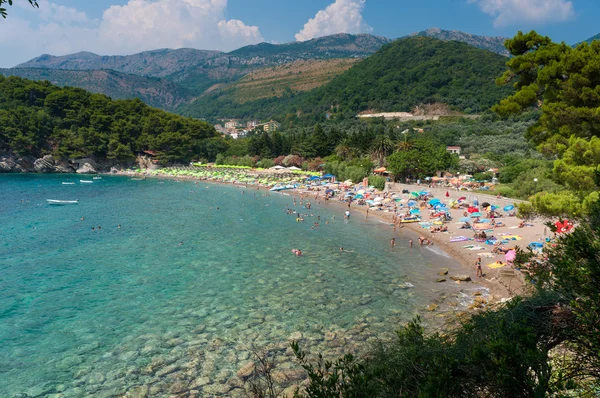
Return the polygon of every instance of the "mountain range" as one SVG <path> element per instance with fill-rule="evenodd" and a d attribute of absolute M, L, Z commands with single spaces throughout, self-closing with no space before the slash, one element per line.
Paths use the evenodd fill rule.
<path fill-rule="evenodd" d="M 204 109 L 193 109 L 219 94 L 223 94 L 235 103 L 243 103 L 249 100 L 267 99 L 314 90 L 351 70 L 352 65 L 358 66 L 357 61 L 367 58 L 393 41 L 387 38 L 364 34 L 337 34 L 307 41 L 282 44 L 263 43 L 243 47 L 228 53 L 187 48 L 174 50 L 162 49 L 122 56 L 105 56 L 84 52 L 62 56 L 43 55 L 9 69 L 0 69 L 0 74 L 7 76 L 13 75 L 33 79 L 44 79 L 58 85 L 80 87 L 93 92 L 103 93 L 115 99 L 138 98 L 153 106 L 181 113 L 197 115 L 205 114 Z M 423 36 L 447 42 L 460 42 L 507 57 L 508 53 L 503 46 L 505 38 L 480 36 L 462 32 L 433 28 L 395 40 L 400 41 Z"/>

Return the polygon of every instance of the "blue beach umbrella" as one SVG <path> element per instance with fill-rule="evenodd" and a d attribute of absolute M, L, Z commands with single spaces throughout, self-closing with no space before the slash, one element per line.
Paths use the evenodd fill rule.
<path fill-rule="evenodd" d="M 413 206 L 417 205 L 417 202 L 413 200 L 408 201 L 408 206 Z"/>
<path fill-rule="evenodd" d="M 428 192 L 426 191 L 423 191 L 419 192 L 419 195 L 428 195 Z"/>
<path fill-rule="evenodd" d="M 358 199 L 362 199 L 365 197 L 361 194 L 358 194 L 354 196 L 356 197 L 354 198 Z"/>
<path fill-rule="evenodd" d="M 321 179 L 322 178 L 317 176 L 314 176 L 310 177 L 306 180 L 311 181 L 316 181 Z"/>
<path fill-rule="evenodd" d="M 480 217 L 483 215 L 479 212 L 473 212 L 475 213 L 471 213 L 471 218 L 475 218 Z"/>
<path fill-rule="evenodd" d="M 532 242 L 527 246 L 534 248 L 542 248 L 543 246 L 543 244 L 539 242 Z"/>
<path fill-rule="evenodd" d="M 420 214 L 420 210 L 418 209 L 412 209 L 411 211 L 410 209 L 410 214 Z"/>
<path fill-rule="evenodd" d="M 428 201 L 430 202 L 427 202 L 431 205 L 435 205 L 441 203 L 440 199 L 435 198 Z"/>
<path fill-rule="evenodd" d="M 325 178 L 335 178 L 335 176 L 331 174 L 326 174 L 322 177 Z"/>
<path fill-rule="evenodd" d="M 515 208 L 514 205 L 508 205 L 504 207 L 503 210 L 506 211 L 510 211 L 514 209 Z"/>
<path fill-rule="evenodd" d="M 472 220 L 468 217 L 463 217 L 458 221 L 463 222 L 469 222 Z"/>

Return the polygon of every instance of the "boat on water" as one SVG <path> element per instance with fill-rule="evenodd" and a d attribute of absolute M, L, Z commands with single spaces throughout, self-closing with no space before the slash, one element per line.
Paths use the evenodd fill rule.
<path fill-rule="evenodd" d="M 80 180 L 80 183 L 91 183 L 89 184 L 93 183 L 93 181 L 87 180 Z"/>
<path fill-rule="evenodd" d="M 75 185 L 75 182 L 62 182 L 62 185 Z"/>
<path fill-rule="evenodd" d="M 94 175 L 93 180 L 99 180 L 103 178 L 100 176 L 95 176 Z"/>
<path fill-rule="evenodd" d="M 132 178 L 129 180 L 134 181 L 143 181 L 147 179 L 143 178 Z"/>
<path fill-rule="evenodd" d="M 61 205 L 78 204 L 79 200 L 59 200 L 47 199 L 47 202 L 52 205 Z"/>

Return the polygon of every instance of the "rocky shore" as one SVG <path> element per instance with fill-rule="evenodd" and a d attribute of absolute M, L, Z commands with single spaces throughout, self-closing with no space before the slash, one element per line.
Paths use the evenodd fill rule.
<path fill-rule="evenodd" d="M 20 156 L 13 153 L 0 153 L 0 173 L 66 173 L 89 174 L 96 174 L 102 172 L 108 172 L 112 170 L 118 170 L 124 167 L 112 161 L 100 161 L 90 158 L 78 159 L 74 161 L 67 161 L 58 159 L 51 155 L 46 155 L 41 158 L 36 158 L 32 156 Z"/>

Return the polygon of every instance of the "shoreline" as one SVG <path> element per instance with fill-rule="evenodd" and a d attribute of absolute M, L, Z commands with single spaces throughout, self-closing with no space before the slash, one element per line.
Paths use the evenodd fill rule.
<path fill-rule="evenodd" d="M 483 277 L 474 277 L 476 270 L 475 263 L 476 257 L 449 242 L 449 234 L 432 234 L 420 228 L 418 223 L 401 224 L 397 231 L 391 230 L 393 213 L 386 211 L 369 211 L 368 216 L 377 220 L 385 227 L 390 228 L 390 237 L 398 237 L 402 232 L 414 235 L 413 241 L 417 242 L 418 236 L 425 236 L 435 244 L 444 253 L 460 266 L 461 275 L 466 275 L 470 276 L 470 281 L 454 281 L 450 279 L 439 284 L 441 290 L 448 291 L 443 285 L 454 283 L 467 286 L 471 285 L 475 286 L 479 285 L 489 290 L 489 295 L 485 301 L 467 311 L 488 307 L 512 299 L 515 295 L 523 293 L 526 286 L 523 276 L 519 271 L 508 272 L 499 269 L 494 270 L 483 267 Z M 113 173 L 101 173 L 108 176 L 140 177 L 156 179 L 164 179 L 188 181 L 197 181 L 241 187 L 256 188 L 260 191 L 271 192 L 269 186 L 258 184 L 226 181 L 185 175 L 180 176 L 168 174 L 147 174 L 128 171 Z M 313 192 L 318 192 L 318 204 L 324 206 L 329 205 L 338 206 L 341 212 L 348 208 L 346 204 L 336 199 L 325 200 L 321 197 L 322 191 L 299 191 L 295 189 L 283 191 L 288 195 L 296 197 L 303 197 L 315 203 Z M 352 203 L 350 209 L 364 217 L 367 215 L 367 207 Z M 407 242 L 401 242 L 398 244 L 407 244 Z M 418 243 L 414 243 L 417 249 Z M 436 311 L 430 309 L 431 313 Z M 451 277 L 451 274 L 444 277 Z"/>

